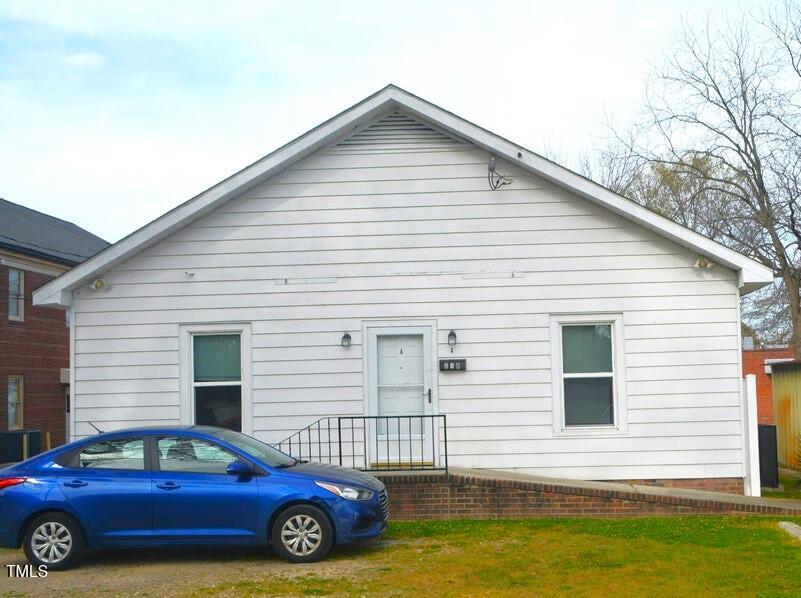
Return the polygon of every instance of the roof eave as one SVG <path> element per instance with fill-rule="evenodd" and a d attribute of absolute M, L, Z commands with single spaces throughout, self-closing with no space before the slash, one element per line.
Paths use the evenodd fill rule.
<path fill-rule="evenodd" d="M 83 259 L 71 259 L 55 256 L 51 254 L 24 246 L 0 241 L 0 248 L 6 249 L 14 252 L 57 264 L 71 267 L 83 261 Z"/>

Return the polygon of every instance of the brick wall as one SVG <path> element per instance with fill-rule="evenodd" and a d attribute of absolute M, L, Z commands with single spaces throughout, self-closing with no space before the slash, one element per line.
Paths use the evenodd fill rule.
<path fill-rule="evenodd" d="M 701 478 L 699 479 L 680 479 L 616 480 L 621 483 L 672 488 L 679 488 L 700 490 L 716 492 L 721 492 L 739 495 L 744 495 L 744 480 L 741 478 Z"/>
<path fill-rule="evenodd" d="M 550 482 L 507 480 L 456 474 L 439 475 L 411 474 L 379 476 L 386 485 L 390 500 L 391 519 L 398 520 L 473 518 L 477 519 L 551 517 L 616 517 L 705 514 L 736 514 L 801 515 L 801 509 L 792 506 L 760 504 L 743 497 L 695 498 L 684 496 L 653 495 L 629 491 L 582 487 Z"/>
<path fill-rule="evenodd" d="M 60 369 L 69 367 L 69 333 L 63 309 L 32 306 L 32 292 L 54 277 L 25 270 L 25 293 L 24 322 L 8 320 L 8 268 L 0 265 L 0 431 L 8 430 L 8 376 L 21 374 L 24 378 L 23 426 L 27 428 L 42 430 L 44 444 L 44 433 L 49 431 L 54 445 L 65 442 L 65 386 L 60 383 Z"/>
<path fill-rule="evenodd" d="M 781 349 L 763 349 L 743 350 L 743 376 L 753 373 L 756 377 L 757 388 L 758 418 L 758 424 L 774 424 L 772 386 L 771 376 L 766 374 L 764 370 L 766 359 L 785 359 L 794 357 L 791 348 L 783 348 Z"/>

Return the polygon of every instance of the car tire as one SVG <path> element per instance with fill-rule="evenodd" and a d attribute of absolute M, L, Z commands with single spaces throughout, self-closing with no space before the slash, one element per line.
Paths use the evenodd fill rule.
<path fill-rule="evenodd" d="M 279 556 L 285 560 L 295 563 L 305 563 L 319 561 L 329 552 L 333 543 L 334 535 L 332 526 L 326 514 L 320 509 L 311 505 L 298 505 L 289 508 L 279 514 L 274 523 L 272 530 L 272 543 Z"/>
<path fill-rule="evenodd" d="M 41 515 L 32 520 L 25 531 L 23 546 L 26 555 L 30 563 L 36 567 L 45 566 L 48 571 L 62 571 L 76 566 L 81 559 L 86 549 L 86 542 L 82 528 L 74 518 L 64 513 L 53 512 Z"/>

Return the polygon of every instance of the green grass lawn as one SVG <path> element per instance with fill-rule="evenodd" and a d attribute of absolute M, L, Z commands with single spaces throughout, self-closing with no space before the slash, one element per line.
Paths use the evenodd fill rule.
<path fill-rule="evenodd" d="M 763 495 L 768 498 L 789 498 L 801 500 L 801 479 L 781 473 L 779 475 L 779 482 L 782 487 L 782 491 L 776 491 L 769 489 L 765 489 Z"/>
<path fill-rule="evenodd" d="M 338 550 L 330 556 L 333 565 L 345 559 L 360 566 L 349 574 L 341 567 L 285 577 L 275 576 L 259 580 L 231 582 L 203 589 L 197 595 L 209 593 L 232 595 L 378 595 L 386 596 L 587 595 L 642 595 L 655 596 L 720 595 L 801 596 L 801 544 L 777 528 L 778 518 L 679 517 L 616 520 L 583 519 L 555 520 L 414 522 L 393 522 L 382 542 Z"/>

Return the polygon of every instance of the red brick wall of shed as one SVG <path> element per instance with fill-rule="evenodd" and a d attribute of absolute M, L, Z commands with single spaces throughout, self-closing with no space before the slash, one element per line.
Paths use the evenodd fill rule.
<path fill-rule="evenodd" d="M 8 286 L 8 267 L 0 265 L 0 431 L 8 431 L 8 378 L 12 375 L 23 375 L 24 387 L 23 424 L 25 428 L 41 430 L 43 434 L 49 431 L 53 445 L 65 443 L 65 386 L 60 383 L 60 369 L 69 367 L 69 333 L 63 309 L 32 306 L 32 292 L 54 277 L 25 270 L 25 301 L 23 322 L 8 320 L 9 291 Z"/>
<path fill-rule="evenodd" d="M 758 409 L 758 424 L 774 424 L 772 382 L 771 376 L 765 373 L 764 368 L 766 359 L 782 359 L 793 358 L 793 352 L 789 347 L 780 349 L 763 349 L 743 350 L 743 376 L 753 373 L 756 377 Z"/>

